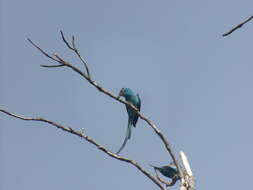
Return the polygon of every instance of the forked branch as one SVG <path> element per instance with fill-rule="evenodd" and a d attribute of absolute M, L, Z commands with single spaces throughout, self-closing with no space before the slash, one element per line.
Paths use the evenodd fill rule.
<path fill-rule="evenodd" d="M 94 145 L 100 150 L 107 154 L 109 156 L 116 159 L 130 164 L 134 166 L 146 176 L 150 179 L 162 190 L 166 190 L 166 188 L 162 186 L 162 184 L 143 168 L 135 161 L 118 155 L 113 153 L 103 146 L 98 143 L 90 137 L 86 135 L 84 131 L 83 130 L 79 131 L 72 129 L 74 128 L 66 127 L 64 126 L 52 121 L 46 119 L 40 118 L 29 118 L 17 115 L 13 113 L 7 111 L 3 109 L 0 109 L 0 112 L 2 112 L 8 115 L 22 120 L 29 121 L 36 121 L 46 123 L 48 124 L 64 131 L 80 137 L 85 140 Z"/>
<path fill-rule="evenodd" d="M 60 31 L 62 39 L 69 49 L 70 49 L 75 52 L 75 53 L 79 58 L 84 65 L 84 66 L 86 70 L 87 75 L 90 79 L 90 74 L 89 69 L 87 65 L 86 61 L 84 61 L 84 60 L 81 56 L 77 48 L 76 47 L 75 42 L 75 38 L 76 37 L 72 36 L 72 42 L 71 40 L 72 47 L 65 38 L 64 34 L 63 33 L 61 29 Z"/>
<path fill-rule="evenodd" d="M 117 101 L 126 105 L 128 105 L 132 108 L 138 113 L 139 117 L 148 123 L 148 124 L 155 132 L 160 138 L 162 141 L 166 149 L 170 155 L 180 173 L 180 176 L 182 176 L 181 171 L 175 156 L 173 152 L 169 143 L 165 137 L 151 120 L 150 120 L 145 116 L 139 112 L 137 108 L 136 108 L 131 104 L 124 100 L 120 99 L 120 98 L 101 86 L 95 81 L 90 77 L 90 75 L 88 67 L 86 63 L 82 61 L 83 59 L 80 58 L 81 57 L 77 48 L 76 47 L 74 40 L 74 36 L 72 36 L 72 47 L 70 44 L 66 39 L 62 31 L 60 31 L 62 39 L 67 47 L 71 50 L 75 52 L 81 60 L 83 64 L 84 63 L 86 69 L 86 73 L 82 72 L 82 71 L 72 64 L 71 64 L 62 58 L 57 54 L 50 55 L 37 45 L 30 39 L 28 37 L 28 41 L 37 49 L 43 54 L 50 59 L 58 63 L 57 65 L 40 65 L 43 67 L 50 68 L 61 67 L 65 66 L 72 69 L 73 70 L 80 75 L 101 92 L 107 95 Z"/>
<path fill-rule="evenodd" d="M 99 91 L 119 102 L 129 106 L 135 110 L 141 119 L 145 121 L 154 131 L 158 135 L 162 141 L 166 149 L 170 155 L 178 170 L 181 176 L 176 179 L 172 179 L 172 182 L 167 182 L 162 179 L 156 174 L 156 178 L 149 173 L 143 168 L 135 161 L 118 155 L 110 151 L 106 148 L 99 144 L 94 140 L 90 137 L 86 135 L 83 131 L 77 131 L 71 128 L 65 127 L 52 121 L 46 119 L 40 118 L 28 118 L 21 116 L 16 115 L 1 108 L 0 111 L 6 114 L 19 119 L 29 121 L 35 121 L 47 123 L 62 130 L 80 137 L 85 140 L 94 145 L 100 150 L 107 154 L 109 156 L 116 159 L 121 161 L 126 162 L 134 166 L 146 176 L 154 182 L 160 189 L 164 190 L 167 188 L 161 184 L 166 184 L 166 186 L 170 186 L 175 184 L 175 183 L 179 178 L 181 181 L 181 185 L 188 187 L 182 183 L 187 183 L 187 180 L 184 180 L 184 176 L 173 152 L 168 141 L 152 121 L 138 111 L 138 109 L 131 104 L 115 95 L 108 90 L 104 88 L 91 78 L 90 71 L 88 67 L 87 63 L 84 59 L 80 54 L 78 49 L 77 49 L 74 36 L 72 36 L 71 43 L 67 41 L 62 31 L 60 31 L 61 37 L 66 46 L 77 55 L 80 60 L 84 66 L 85 72 L 81 71 L 79 68 L 65 60 L 59 55 L 55 53 L 50 55 L 36 44 L 30 39 L 27 40 L 44 55 L 55 62 L 57 64 L 49 65 L 40 65 L 46 68 L 51 68 L 66 67 L 71 69 L 77 73 L 89 82 L 93 86 Z"/>

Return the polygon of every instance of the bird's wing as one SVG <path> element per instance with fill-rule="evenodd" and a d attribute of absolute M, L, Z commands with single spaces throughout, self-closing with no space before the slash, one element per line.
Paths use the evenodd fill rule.
<path fill-rule="evenodd" d="M 136 102 L 135 106 L 140 112 L 141 104 L 141 100 L 138 94 L 136 95 L 137 97 L 137 104 Z M 138 114 L 134 114 L 133 123 L 134 127 L 135 127 L 138 120 Z"/>
<path fill-rule="evenodd" d="M 139 94 L 137 94 L 137 95 L 138 102 L 137 107 L 140 112 L 141 104 L 141 100 L 139 96 Z"/>

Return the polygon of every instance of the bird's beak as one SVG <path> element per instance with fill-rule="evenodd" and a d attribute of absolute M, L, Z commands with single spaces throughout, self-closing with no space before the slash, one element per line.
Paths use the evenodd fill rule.
<path fill-rule="evenodd" d="M 119 93 L 117 98 L 120 98 L 123 94 L 122 88 Z"/>

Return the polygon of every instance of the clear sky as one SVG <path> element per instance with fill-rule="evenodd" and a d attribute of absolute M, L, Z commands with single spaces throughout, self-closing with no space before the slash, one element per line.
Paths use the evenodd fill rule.
<path fill-rule="evenodd" d="M 212 189 L 247 190 L 252 186 L 253 155 L 252 148 L 253 118 L 253 86 L 252 37 L 253 21 L 224 39 L 222 34 L 251 15 L 253 6 L 253 0 L 234 1 L 228 0 L 187 1 L 153 0 L 78 0 L 72 1 L 0 0 L 0 107 L 24 116 L 42 117 L 79 130 L 83 127 L 87 134 L 112 151 L 117 151 L 123 141 L 127 124 L 127 117 L 125 106 L 100 93 L 75 73 L 66 68 L 50 69 L 42 68 L 38 65 L 52 63 L 29 44 L 25 38 L 29 37 L 51 53 L 58 53 L 68 60 L 82 68 L 76 57 L 64 46 L 58 30 L 62 29 L 69 38 L 74 33 L 81 53 L 87 60 L 93 78 L 104 87 L 116 94 L 123 87 L 129 87 L 140 94 L 142 101 L 142 113 L 150 118 L 167 137 L 176 153 L 182 150 L 188 155 L 196 180 L 197 189 L 214 190 Z M 20 121 L 0 113 L 0 190 L 49 190 L 118 189 L 122 190 L 137 189 L 158 189 L 155 185 L 132 166 L 111 158 L 99 151 L 92 145 L 77 137 L 42 123 Z M 154 172 L 147 164 L 164 165 L 171 161 L 160 140 L 143 120 L 139 120 L 130 140 L 121 154 L 137 161 L 149 171 Z M 178 185 L 170 189 L 178 189 Z"/>

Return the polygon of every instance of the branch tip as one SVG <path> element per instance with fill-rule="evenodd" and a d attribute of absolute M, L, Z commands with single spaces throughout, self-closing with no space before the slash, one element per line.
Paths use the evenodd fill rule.
<path fill-rule="evenodd" d="M 80 75 L 84 78 L 93 86 L 106 95 L 124 104 L 129 106 L 135 110 L 137 110 L 134 106 L 128 102 L 119 98 L 109 91 L 105 89 L 101 86 L 95 81 L 91 79 L 89 69 L 86 62 L 81 56 L 79 52 L 77 48 L 76 49 L 75 38 L 73 34 L 70 42 L 67 41 L 62 30 L 60 30 L 61 37 L 66 46 L 72 51 L 76 54 L 85 67 L 86 73 L 82 72 L 80 69 L 73 65 L 69 63 L 55 53 L 51 56 L 34 43 L 28 37 L 27 39 L 30 43 L 44 55 L 49 58 L 60 64 L 56 65 L 41 65 L 41 67 L 60 67 L 65 66 L 72 69 L 74 71 Z M 88 141 L 104 152 L 108 155 L 119 160 L 121 160 L 132 164 L 133 165 L 145 175 L 149 178 L 157 185 L 161 188 L 160 189 L 164 190 L 164 188 L 160 182 L 161 182 L 154 177 L 145 170 L 136 162 L 125 158 L 115 154 L 111 152 L 104 147 L 100 145 L 92 139 L 84 134 L 84 132 L 82 128 L 81 133 L 71 128 L 66 128 L 62 126 L 58 127 L 59 128 L 70 133 L 80 136 Z M 165 137 L 159 130 L 153 122 L 143 115 L 138 111 L 137 111 L 138 115 L 142 120 L 146 121 L 148 125 L 152 128 L 162 141 L 166 149 L 172 158 L 178 170 L 180 171 L 180 169 L 175 156 L 168 141 Z M 46 122 L 52 125 L 57 126 L 48 122 Z"/>
<path fill-rule="evenodd" d="M 35 118 L 28 118 L 14 114 L 15 113 L 12 113 L 0 108 L 0 112 L 2 112 L 10 116 L 23 120 L 32 121 L 36 121 L 46 123 L 50 125 L 60 129 L 64 131 L 80 137 L 85 140 L 94 145 L 100 150 L 105 153 L 109 156 L 121 161 L 128 163 L 132 165 L 133 165 L 147 177 L 151 180 L 162 190 L 166 190 L 154 177 L 143 168 L 135 161 L 115 154 L 110 151 L 98 143 L 90 137 L 86 135 L 83 135 L 81 136 L 79 131 L 75 131 L 73 128 L 69 127 L 65 127 L 52 121 L 39 117 Z"/>
<path fill-rule="evenodd" d="M 234 27 L 230 30 L 227 32 L 221 35 L 224 37 L 228 36 L 229 35 L 235 31 L 236 30 L 240 28 L 245 24 L 251 20 L 252 18 L 253 20 L 253 15 L 247 19 Z"/>

